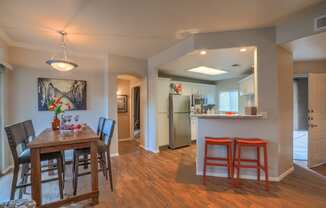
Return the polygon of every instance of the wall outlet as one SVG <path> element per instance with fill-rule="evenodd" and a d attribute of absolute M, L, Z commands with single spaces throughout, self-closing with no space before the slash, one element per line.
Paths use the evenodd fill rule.
<path fill-rule="evenodd" d="M 260 114 L 264 117 L 262 118 L 267 119 L 267 112 L 260 112 Z"/>

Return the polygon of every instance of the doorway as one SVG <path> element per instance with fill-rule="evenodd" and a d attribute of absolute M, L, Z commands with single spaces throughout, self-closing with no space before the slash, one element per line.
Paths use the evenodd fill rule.
<path fill-rule="evenodd" d="M 308 111 L 307 113 L 308 105 L 308 77 L 296 77 L 293 82 L 293 88 L 294 90 L 293 95 L 293 99 L 294 103 L 293 104 L 294 108 L 293 116 L 294 114 L 293 123 L 294 130 L 293 133 L 293 158 L 296 163 L 307 164 L 308 154 Z"/>
<path fill-rule="evenodd" d="M 289 42 L 283 45 L 287 49 L 292 52 L 293 56 L 294 83 L 293 102 L 293 128 L 293 158 L 295 163 L 302 166 L 319 173 L 315 168 L 317 167 L 326 170 L 326 106 L 326 100 L 324 94 L 326 90 L 326 32 L 323 32 Z"/>
<path fill-rule="evenodd" d="M 133 134 L 134 138 L 139 138 L 140 134 L 140 86 L 134 86 L 132 92 L 133 90 L 133 95 L 132 93 L 133 99 L 133 107 L 132 111 L 133 127 Z"/>
<path fill-rule="evenodd" d="M 117 104 L 118 118 L 117 127 L 118 131 L 119 151 L 120 155 L 137 152 L 141 143 L 141 87 L 142 79 L 131 75 L 118 75 L 117 84 Z"/>

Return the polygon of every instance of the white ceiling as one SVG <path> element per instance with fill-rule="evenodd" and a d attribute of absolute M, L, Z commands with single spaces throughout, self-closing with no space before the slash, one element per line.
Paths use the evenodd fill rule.
<path fill-rule="evenodd" d="M 225 49 L 207 50 L 207 55 L 201 55 L 199 50 L 186 55 L 175 60 L 171 62 L 160 66 L 160 72 L 164 74 L 186 77 L 191 78 L 214 81 L 233 78 L 242 76 L 251 69 L 254 62 L 254 47 L 246 47 L 247 51 L 245 52 L 240 52 L 240 48 L 231 48 Z M 205 75 L 193 72 L 188 71 L 189 69 L 194 68 L 200 66 L 204 66 L 226 71 L 227 73 L 214 76 L 210 75 Z M 234 64 L 240 64 L 236 67 L 231 66 Z"/>
<path fill-rule="evenodd" d="M 285 44 L 285 46 L 288 50 L 292 51 L 294 60 L 297 61 L 305 61 L 318 60 L 322 60 L 326 59 L 326 32 L 324 32 L 318 34 L 303 38 Z"/>
<path fill-rule="evenodd" d="M 101 54 L 110 52 L 115 54 L 139 58 L 147 58 L 172 45 L 179 39 L 186 37 L 188 33 L 234 30 L 275 25 L 279 20 L 294 12 L 322 1 L 320 0 L 254 0 L 250 1 L 238 0 L 30 0 L 26 1 L 18 0 L 1 0 L 0 13 L 0 35 L 16 46 L 27 47 L 54 48 L 58 42 L 59 38 L 55 31 L 64 30 L 69 33 L 68 37 L 69 45 L 72 50 L 93 55 Z"/>

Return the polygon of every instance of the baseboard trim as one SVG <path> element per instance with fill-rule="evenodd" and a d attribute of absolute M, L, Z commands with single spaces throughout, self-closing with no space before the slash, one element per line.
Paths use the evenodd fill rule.
<path fill-rule="evenodd" d="M 154 153 L 155 153 L 155 154 L 160 152 L 160 150 L 158 149 L 153 150 L 153 149 L 145 147 L 146 146 L 140 145 L 140 147 L 147 151 Z"/>
<path fill-rule="evenodd" d="M 284 172 L 278 177 L 278 181 L 279 181 L 283 180 L 286 176 L 290 175 L 294 170 L 294 166 L 293 166 Z"/>
<path fill-rule="evenodd" d="M 322 165 L 326 164 L 326 162 L 321 162 L 323 163 L 320 163 L 310 167 L 308 168 L 313 168 L 318 167 Z"/>
<path fill-rule="evenodd" d="M 110 157 L 115 157 L 119 156 L 119 153 L 114 153 L 110 154 Z"/>
<path fill-rule="evenodd" d="M 1 177 L 3 175 L 5 175 L 12 170 L 14 166 L 12 165 L 9 166 L 5 169 L 0 172 Z"/>
<path fill-rule="evenodd" d="M 294 167 L 293 166 L 279 176 L 277 177 L 269 177 L 269 181 L 275 182 L 279 182 L 294 171 Z M 218 173 L 206 172 L 207 177 L 208 176 L 221 177 L 227 177 L 227 173 Z M 240 173 L 240 178 L 242 179 L 255 180 L 257 179 L 256 175 L 241 175 Z M 260 178 L 261 178 L 262 181 L 266 181 L 265 180 L 263 173 Z M 203 172 L 197 172 L 197 175 L 203 175 Z"/>
<path fill-rule="evenodd" d="M 121 139 L 117 140 L 120 142 L 131 141 L 134 139 L 132 138 L 126 138 L 125 139 Z"/>

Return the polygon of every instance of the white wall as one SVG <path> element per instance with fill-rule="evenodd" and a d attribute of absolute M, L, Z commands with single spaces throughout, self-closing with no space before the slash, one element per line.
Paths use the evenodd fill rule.
<path fill-rule="evenodd" d="M 53 69 L 46 65 L 43 58 L 42 52 L 28 50 L 17 48 L 10 48 L 10 62 L 14 65 L 15 69 L 12 73 L 10 83 L 10 108 L 9 110 L 10 114 L 9 118 L 11 123 L 21 122 L 27 119 L 32 119 L 37 135 L 46 128 L 50 127 L 50 122 L 53 117 L 53 113 L 45 111 L 38 111 L 37 98 L 37 78 L 39 77 L 63 79 L 87 80 L 87 110 L 83 111 L 77 111 L 65 112 L 68 114 L 76 114 L 80 115 L 80 121 L 89 124 L 92 128 L 96 129 L 99 116 L 104 116 L 104 93 L 103 70 L 88 68 L 87 64 L 83 64 L 83 62 L 78 62 L 80 67 L 68 72 L 60 72 Z M 38 63 L 33 66 L 33 62 Z M 24 58 L 27 61 L 24 63 Z M 84 57 L 84 62 L 86 61 Z"/>
<path fill-rule="evenodd" d="M 98 118 L 104 114 L 103 91 L 103 82 L 98 82 L 101 80 L 102 74 L 92 74 L 92 76 L 87 73 L 67 73 L 63 74 L 52 70 L 51 71 L 26 68 L 22 67 L 16 67 L 12 74 L 12 83 L 10 91 L 10 110 L 11 114 L 10 119 L 11 123 L 20 122 L 28 119 L 32 119 L 37 135 L 46 128 L 50 127 L 50 122 L 53 117 L 53 113 L 45 111 L 38 111 L 37 100 L 37 78 L 42 77 L 49 78 L 87 80 L 87 111 L 75 111 L 67 112 L 65 113 L 74 115 L 76 114 L 80 115 L 80 121 L 89 124 L 94 129 L 96 130 Z"/>

